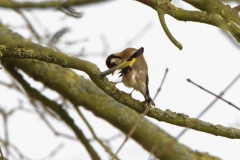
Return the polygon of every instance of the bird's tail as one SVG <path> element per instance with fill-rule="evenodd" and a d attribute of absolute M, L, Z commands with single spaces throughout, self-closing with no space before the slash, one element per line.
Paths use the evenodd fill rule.
<path fill-rule="evenodd" d="M 147 101 L 147 105 L 151 104 L 149 105 L 154 106 L 155 106 L 155 104 L 151 97 L 149 96 L 151 95 L 148 95 L 146 101 Z"/>

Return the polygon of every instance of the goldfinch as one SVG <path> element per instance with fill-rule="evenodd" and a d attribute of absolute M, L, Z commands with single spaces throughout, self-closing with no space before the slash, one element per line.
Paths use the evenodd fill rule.
<path fill-rule="evenodd" d="M 148 80 L 149 82 L 148 75 L 148 67 L 143 55 L 144 49 L 142 46 L 140 49 L 131 48 L 127 48 L 121 52 L 112 54 L 108 56 L 106 60 L 106 64 L 109 69 L 109 70 L 100 73 L 100 77 L 104 77 L 112 73 L 112 75 L 115 71 L 120 70 L 120 78 L 122 75 L 122 81 L 126 87 L 131 87 L 135 90 L 139 91 L 144 97 L 148 105 L 149 104 L 155 105 L 149 94 L 148 85 Z"/>

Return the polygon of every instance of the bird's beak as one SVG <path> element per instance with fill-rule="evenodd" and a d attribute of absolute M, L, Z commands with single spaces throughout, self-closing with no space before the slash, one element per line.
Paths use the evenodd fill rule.
<path fill-rule="evenodd" d="M 112 73 L 113 75 L 114 73 L 117 69 L 116 68 L 117 66 L 114 67 L 110 68 L 110 69 L 100 73 L 100 77 L 104 77 Z"/>

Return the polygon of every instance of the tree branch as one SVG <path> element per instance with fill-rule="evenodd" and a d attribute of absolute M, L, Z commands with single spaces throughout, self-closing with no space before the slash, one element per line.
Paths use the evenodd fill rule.
<path fill-rule="evenodd" d="M 240 19 L 237 12 L 229 6 L 227 5 L 221 4 L 223 3 L 218 0 L 183 0 L 186 2 L 203 11 L 190 11 L 179 8 L 171 4 L 169 0 L 136 0 L 151 7 L 155 10 L 156 10 L 158 14 L 162 15 L 163 14 L 167 14 L 178 20 L 183 21 L 190 21 L 203 23 L 215 26 L 229 32 L 236 40 L 239 44 L 240 42 Z M 168 36 L 168 32 L 165 31 L 165 32 Z M 176 45 L 174 41 L 172 42 Z"/>
<path fill-rule="evenodd" d="M 116 160 L 120 158 L 117 158 L 116 154 L 115 156 L 114 154 L 111 150 L 109 146 L 105 145 L 100 138 L 99 139 L 91 126 L 88 122 L 84 115 L 82 113 L 79 107 L 75 106 L 74 107 L 75 109 L 78 114 L 84 122 L 93 136 L 96 141 L 100 144 L 107 153 L 109 153 L 110 156 L 115 158 Z"/>
<path fill-rule="evenodd" d="M 145 110 L 145 102 L 141 102 L 137 100 L 132 99 L 130 95 L 118 90 L 114 85 L 105 78 L 99 78 L 100 69 L 94 64 L 90 62 L 78 59 L 73 57 L 69 57 L 59 52 L 55 52 L 49 48 L 45 48 L 25 40 L 18 35 L 12 34 L 9 30 L 6 34 L 1 34 L 5 30 L 1 29 L 0 34 L 1 38 L 0 43 L 5 39 L 7 45 L 0 45 L 0 51 L 3 56 L 2 61 L 10 62 L 9 58 L 14 58 L 35 59 L 46 62 L 57 64 L 63 67 L 71 68 L 83 71 L 88 74 L 92 81 L 100 88 L 106 93 L 120 103 L 125 105 L 138 112 L 141 113 Z M 181 113 L 176 113 L 169 110 L 163 111 L 157 108 L 151 110 L 147 115 L 152 118 L 172 124 L 184 127 L 188 126 L 189 123 L 195 122 L 195 125 L 191 126 L 192 129 L 208 133 L 215 135 L 220 136 L 231 138 L 240 138 L 240 130 L 234 128 L 230 128 L 219 125 L 215 125 L 192 118 L 190 118 L 186 115 Z M 14 40 L 17 39 L 19 40 L 18 46 L 16 47 L 8 46 L 8 40 L 10 37 L 10 44 L 15 44 Z M 17 59 L 12 65 L 16 65 L 20 63 Z M 70 98 L 75 105 L 77 99 L 72 99 Z M 20 48 L 20 46 L 25 46 L 25 48 Z M 53 73 L 59 73 L 58 71 Z M 73 92 L 79 92 L 78 90 Z M 45 74 L 41 76 L 46 76 Z M 31 47 L 31 49 L 27 48 Z M 68 88 L 65 89 L 68 90 Z"/>
<path fill-rule="evenodd" d="M 40 2 L 36 3 L 30 2 L 22 2 L 4 1 L 0 1 L 0 7 L 16 9 L 15 8 L 21 9 L 38 8 L 44 9 L 45 8 L 62 8 L 60 7 L 66 8 L 72 6 L 82 5 L 97 2 L 104 2 L 109 0 L 67 0 L 67 1 L 63 3 L 61 0 L 53 1 L 49 0 L 49 1 Z"/>
<path fill-rule="evenodd" d="M 43 95 L 38 91 L 30 86 L 23 78 L 13 67 L 8 65 L 5 63 L 4 62 L 4 66 L 8 71 L 22 86 L 26 92 L 29 96 L 36 99 L 42 103 L 47 106 L 53 111 L 60 116 L 63 121 L 70 127 L 78 138 L 82 143 L 90 155 L 92 159 L 96 160 L 100 159 L 100 158 L 97 153 L 92 147 L 90 144 L 89 140 L 87 139 L 83 133 L 74 122 L 74 120 L 70 117 L 66 111 L 62 109 L 62 106 L 53 101 L 48 99 L 48 98 Z"/>
<path fill-rule="evenodd" d="M 218 0 L 182 0 L 200 10 L 205 11 L 210 14 L 213 13 L 217 14 L 221 16 L 225 19 L 229 21 L 232 21 L 240 25 L 240 19 L 238 13 L 234 10 L 232 9 L 230 5 L 226 5 L 221 2 Z"/>
<path fill-rule="evenodd" d="M 163 29 L 166 34 L 172 43 L 181 50 L 182 50 L 183 47 L 182 46 L 172 35 L 169 30 L 166 24 L 164 17 L 164 13 L 162 12 L 163 13 L 158 13 L 159 19 Z"/>
<path fill-rule="evenodd" d="M 16 59 L 6 58 L 3 62 L 11 66 L 15 66 L 36 80 L 40 81 L 47 87 L 51 88 L 70 100 L 72 104 L 78 106 L 80 105 L 93 112 L 97 116 L 103 118 L 116 127 L 127 134 L 129 131 L 136 122 L 140 115 L 134 111 L 123 105 L 118 103 L 107 95 L 95 85 L 92 81 L 84 79 L 83 77 L 77 75 L 69 69 L 65 69 L 57 65 L 44 63 L 39 61 L 33 60 L 20 60 Z M 168 142 L 173 140 L 173 138 L 158 127 L 152 123 L 145 119 L 144 118 L 135 132 L 132 136 L 133 140 L 134 139 L 147 150 L 150 151 L 152 147 L 155 143 L 158 149 L 164 147 Z M 214 158 L 207 154 L 195 152 L 183 145 L 179 143 L 175 143 L 174 146 L 164 153 L 162 156 L 163 159 L 178 159 L 182 160 L 196 158 L 196 159 L 204 155 L 205 159 L 209 159 Z M 165 117 L 169 116 L 168 118 L 172 119 L 171 115 L 162 115 Z M 121 93 L 117 95 L 121 98 Z M 131 99 L 130 101 L 136 101 Z M 177 118 L 173 117 L 177 120 Z M 59 74 L 52 74 L 57 73 Z"/>
<path fill-rule="evenodd" d="M 34 34 L 34 36 L 38 42 L 41 42 L 41 37 L 40 36 L 34 28 L 30 21 L 29 20 L 22 11 L 18 9 L 14 9 L 14 11 L 20 15 L 26 23 L 26 25 L 29 30 L 32 34 L 33 36 Z"/>

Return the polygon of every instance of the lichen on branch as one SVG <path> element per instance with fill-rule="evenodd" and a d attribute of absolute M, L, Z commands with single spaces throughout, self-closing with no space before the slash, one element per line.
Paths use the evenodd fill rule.
<path fill-rule="evenodd" d="M 167 29 L 167 25 L 164 23 L 164 15 L 167 14 L 178 20 L 183 21 L 190 21 L 208 24 L 222 29 L 229 32 L 236 40 L 239 44 L 240 42 L 240 19 L 237 11 L 229 6 L 224 4 L 218 0 L 182 0 L 189 4 L 195 7 L 196 11 L 191 11 L 182 9 L 177 7 L 172 4 L 170 0 L 136 0 L 138 1 L 153 8 L 158 14 L 161 19 L 160 20 L 162 26 L 166 34 L 175 46 L 177 46 L 180 50 L 179 44 L 181 44 L 177 41 L 175 39 L 170 33 L 169 35 L 170 31 Z M 200 11 L 197 10 L 198 8 Z"/>
<path fill-rule="evenodd" d="M 5 45 L 0 45 L 0 51 L 2 54 L 2 61 L 6 60 L 10 58 L 21 59 L 34 59 L 50 63 L 56 64 L 63 67 L 76 69 L 87 73 L 93 82 L 106 93 L 120 103 L 123 104 L 140 113 L 144 112 L 145 106 L 145 102 L 141 102 L 137 100 L 132 99 L 130 95 L 118 90 L 107 78 L 100 78 L 99 74 L 100 72 L 99 68 L 94 64 L 90 62 L 72 57 L 69 57 L 60 52 L 56 52 L 52 49 L 43 47 L 25 40 L 21 36 L 14 34 L 9 30 L 3 34 L 1 29 L 0 33 L 2 42 L 5 41 Z M 194 125 L 190 128 L 200 131 L 208 133 L 215 135 L 220 136 L 231 138 L 240 138 L 240 130 L 233 128 L 226 127 L 212 124 L 191 118 L 186 115 L 178 113 L 173 112 L 169 110 L 165 111 L 156 108 L 152 110 L 146 115 L 152 118 L 172 124 L 184 127 L 188 127 L 189 122 L 195 121 Z M 13 47 L 11 39 L 11 35 L 13 40 L 18 36 L 19 43 L 16 43 Z M 26 48 L 23 47 L 26 46 Z"/>

